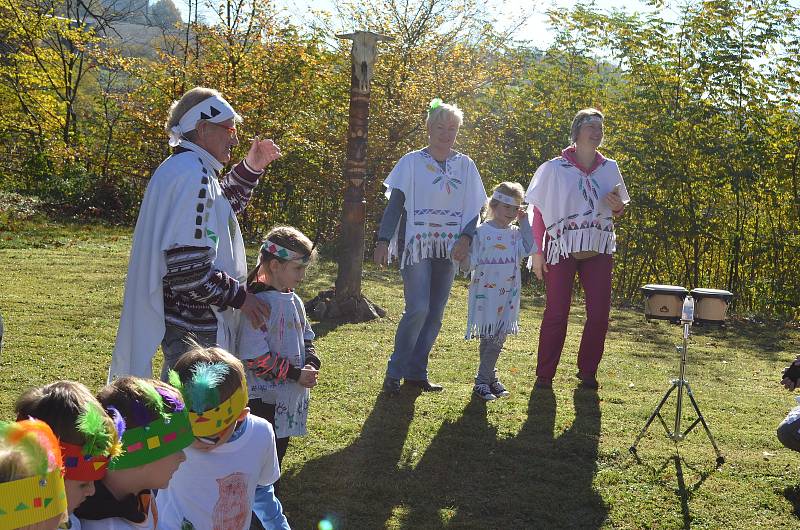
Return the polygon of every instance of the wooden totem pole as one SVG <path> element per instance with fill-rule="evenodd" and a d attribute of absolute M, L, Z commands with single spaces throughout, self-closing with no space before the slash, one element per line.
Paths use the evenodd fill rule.
<path fill-rule="evenodd" d="M 366 179 L 370 86 L 376 54 L 377 42 L 391 40 L 393 38 L 366 31 L 358 31 L 350 34 L 336 35 L 340 38 L 352 40 L 351 58 L 352 62 L 349 119 L 346 159 L 344 170 L 345 187 L 341 225 L 341 236 L 339 248 L 338 271 L 334 292 L 321 293 L 311 304 L 315 318 L 355 322 L 361 322 L 384 316 L 385 312 L 370 302 L 361 292 L 361 285 L 364 250 L 366 205 L 364 185 Z"/>

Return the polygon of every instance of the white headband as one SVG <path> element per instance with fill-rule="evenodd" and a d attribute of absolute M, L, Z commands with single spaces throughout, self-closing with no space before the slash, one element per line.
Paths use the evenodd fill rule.
<path fill-rule="evenodd" d="M 235 112 L 233 108 L 225 99 L 220 96 L 211 96 L 191 108 L 182 116 L 177 125 L 171 128 L 170 133 L 169 145 L 173 147 L 177 146 L 185 133 L 195 130 L 198 120 L 206 120 L 216 124 L 231 119 L 241 121 L 241 117 Z"/>
<path fill-rule="evenodd" d="M 305 255 L 294 251 L 277 244 L 268 239 L 261 245 L 261 251 L 266 252 L 285 261 L 299 260 L 303 263 L 307 263 L 310 259 L 311 255 Z"/>
<path fill-rule="evenodd" d="M 520 206 L 519 200 L 504 194 L 499 191 L 495 190 L 491 198 L 505 204 L 516 206 Z"/>
<path fill-rule="evenodd" d="M 601 123 L 603 122 L 603 118 L 597 115 L 590 115 L 582 118 L 578 123 L 576 128 L 579 129 L 585 124 L 597 122 Z"/>

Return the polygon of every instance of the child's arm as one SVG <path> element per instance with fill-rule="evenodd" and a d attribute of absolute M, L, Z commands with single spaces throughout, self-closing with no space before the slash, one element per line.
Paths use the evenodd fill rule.
<path fill-rule="evenodd" d="M 518 218 L 523 247 L 526 255 L 530 255 L 532 253 L 538 252 L 538 247 L 535 242 L 532 230 L 528 220 L 527 215 L 523 215 Z"/>
<path fill-rule="evenodd" d="M 282 379 L 289 379 L 310 388 L 316 384 L 316 372 L 320 369 L 321 361 L 317 355 L 312 340 L 305 340 L 305 364 L 302 368 L 294 365 L 287 359 L 274 352 L 269 351 L 254 359 L 246 361 L 247 367 L 253 370 L 258 377 L 265 380 Z"/>

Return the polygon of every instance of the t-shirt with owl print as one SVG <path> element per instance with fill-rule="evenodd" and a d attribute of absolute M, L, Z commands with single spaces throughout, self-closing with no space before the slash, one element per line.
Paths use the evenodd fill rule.
<path fill-rule="evenodd" d="M 159 512 L 159 528 L 173 529 L 190 528 L 197 530 L 246 530 L 250 528 L 256 485 L 272 485 L 280 476 L 272 426 L 265 419 L 249 414 L 239 429 L 245 428 L 239 437 L 209 451 L 201 451 L 190 446 L 185 449 L 186 459 L 173 476 L 167 489 L 158 491 Z"/>

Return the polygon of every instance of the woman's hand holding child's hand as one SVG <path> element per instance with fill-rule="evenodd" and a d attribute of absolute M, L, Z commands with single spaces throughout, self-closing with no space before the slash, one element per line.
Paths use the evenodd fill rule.
<path fill-rule="evenodd" d="M 301 373 L 298 379 L 298 383 L 302 386 L 306 388 L 312 388 L 317 385 L 319 371 L 309 364 L 307 364 L 301 369 Z"/>
<path fill-rule="evenodd" d="M 453 261 L 460 262 L 467 258 L 469 251 L 471 240 L 469 237 L 463 237 L 462 235 L 454 245 L 451 253 Z"/>
<path fill-rule="evenodd" d="M 540 281 L 543 280 L 544 273 L 548 272 L 548 268 L 545 262 L 544 257 L 542 253 L 534 253 L 532 257 L 532 270 L 536 276 Z"/>
<path fill-rule="evenodd" d="M 384 241 L 378 241 L 375 247 L 374 254 L 374 261 L 376 265 L 383 266 L 388 266 L 388 243 Z"/>

